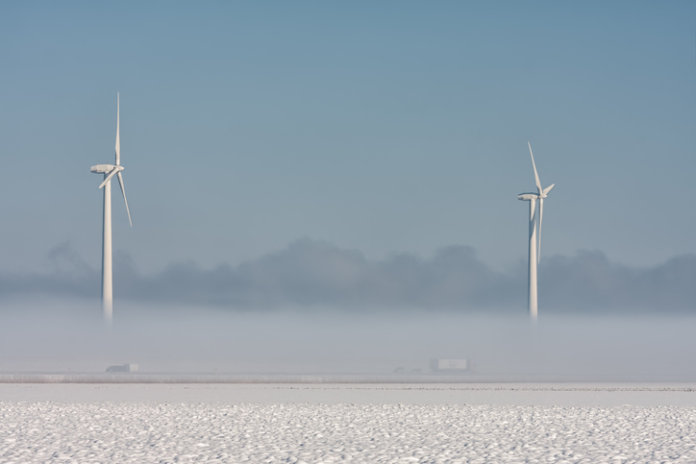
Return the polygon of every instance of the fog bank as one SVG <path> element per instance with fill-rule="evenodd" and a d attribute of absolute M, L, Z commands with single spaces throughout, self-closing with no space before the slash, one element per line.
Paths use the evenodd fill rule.
<path fill-rule="evenodd" d="M 514 315 L 420 311 L 381 311 L 377 308 L 353 312 L 324 308 L 320 311 L 292 308 L 278 310 L 231 312 L 214 307 L 120 305 L 116 306 L 113 327 L 102 322 L 98 301 L 17 303 L 3 309 L 3 323 L 0 328 L 0 372 L 73 372 L 102 373 L 109 364 L 138 363 L 142 372 L 159 373 L 276 374 L 392 374 L 396 371 L 423 377 L 440 375 L 429 370 L 431 358 L 467 358 L 472 369 L 460 375 L 463 379 L 605 381 L 696 381 L 696 342 L 692 335 L 696 318 L 688 316 L 620 316 L 542 315 L 536 326 L 522 313 Z"/>
<path fill-rule="evenodd" d="M 354 312 L 375 309 L 400 311 L 405 308 L 485 313 L 507 311 L 514 313 L 524 309 L 526 298 L 527 267 L 523 260 L 505 271 L 495 270 L 479 259 L 474 248 L 458 245 L 441 248 L 428 258 L 408 253 L 397 253 L 380 260 L 369 259 L 358 250 L 344 249 L 323 241 L 303 239 L 292 243 L 285 248 L 235 266 L 223 264 L 211 269 L 200 268 L 192 261 L 171 264 L 160 272 L 145 274 L 138 271 L 136 263 L 127 254 L 117 253 L 115 257 L 114 286 L 117 301 L 148 305 L 186 304 L 190 306 L 217 306 L 230 311 L 279 309 L 291 307 L 323 310 L 328 307 Z M 571 256 L 552 256 L 543 258 L 539 270 L 540 303 L 547 314 L 584 313 L 696 313 L 696 254 L 680 255 L 653 267 L 636 268 L 613 262 L 601 251 L 580 251 Z M 0 273 L 0 301 L 41 295 L 51 298 L 99 298 L 100 270 L 85 262 L 66 242 L 49 252 L 50 271 L 30 274 Z"/>

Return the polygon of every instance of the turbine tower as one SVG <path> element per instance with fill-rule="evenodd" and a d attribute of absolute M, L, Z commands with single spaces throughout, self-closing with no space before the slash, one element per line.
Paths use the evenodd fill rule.
<path fill-rule="evenodd" d="M 537 278 L 537 266 L 540 258 L 541 232 L 543 217 L 543 209 L 544 199 L 547 198 L 549 192 L 554 188 L 555 184 L 552 184 L 545 188 L 542 188 L 535 162 L 530 142 L 528 144 L 532 163 L 537 191 L 536 193 L 523 193 L 518 195 L 518 199 L 524 201 L 529 201 L 530 206 L 529 213 L 529 260 L 528 283 L 528 303 L 530 316 L 532 320 L 536 320 L 538 315 Z M 540 203 L 537 211 L 537 199 Z M 537 221 L 538 223 L 538 234 L 537 231 Z"/>
<path fill-rule="evenodd" d="M 112 319 L 113 307 L 113 286 L 112 263 L 112 238 L 111 205 L 111 181 L 115 175 L 118 177 L 120 188 L 123 196 L 130 225 L 132 228 L 132 221 L 126 197 L 124 183 L 122 173 L 124 169 L 120 162 L 120 100 L 118 92 L 117 95 L 117 119 L 115 149 L 115 164 L 99 164 L 91 167 L 91 172 L 104 175 L 104 179 L 98 187 L 104 190 L 103 223 L 103 244 L 102 267 L 102 307 L 105 320 L 110 323 Z"/>

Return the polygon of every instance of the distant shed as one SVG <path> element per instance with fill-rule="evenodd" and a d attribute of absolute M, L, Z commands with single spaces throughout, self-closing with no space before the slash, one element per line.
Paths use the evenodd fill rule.
<path fill-rule="evenodd" d="M 469 364 L 466 358 L 453 359 L 455 358 L 448 358 L 446 359 L 438 358 L 436 359 L 432 359 L 430 365 L 432 371 L 439 372 L 465 371 L 469 369 Z"/>
<path fill-rule="evenodd" d="M 138 364 L 128 363 L 130 364 L 114 365 L 107 367 L 106 372 L 111 373 L 130 373 L 137 372 L 139 367 Z"/>

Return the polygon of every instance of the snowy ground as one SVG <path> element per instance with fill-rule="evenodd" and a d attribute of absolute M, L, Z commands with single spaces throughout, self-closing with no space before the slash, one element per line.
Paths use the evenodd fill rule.
<path fill-rule="evenodd" d="M 101 384 L 1 384 L 0 389 L 0 462 L 349 462 L 363 463 L 386 462 L 444 463 L 449 462 L 696 462 L 696 392 L 690 385 L 591 385 L 463 384 L 441 385 L 317 384 L 123 385 Z"/>

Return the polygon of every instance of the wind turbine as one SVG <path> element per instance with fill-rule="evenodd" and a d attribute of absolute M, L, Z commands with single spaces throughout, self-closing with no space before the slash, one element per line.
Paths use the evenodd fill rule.
<path fill-rule="evenodd" d="M 542 188 L 535 162 L 530 141 L 528 145 L 532 163 L 537 191 L 536 193 L 523 193 L 518 195 L 518 199 L 524 201 L 529 201 L 530 205 L 529 220 L 529 263 L 528 286 L 528 299 L 530 316 L 533 320 L 537 320 L 538 310 L 537 285 L 537 267 L 540 257 L 541 232 L 543 217 L 543 209 L 544 199 L 547 198 L 549 192 L 554 188 L 555 184 L 552 184 L 545 188 Z M 537 200 L 539 200 L 538 217 L 536 204 Z M 539 229 L 537 235 L 537 220 Z"/>
<path fill-rule="evenodd" d="M 124 183 L 122 173 L 124 169 L 120 162 L 120 100 L 118 92 L 117 95 L 117 119 L 115 149 L 115 164 L 99 164 L 91 167 L 91 172 L 104 175 L 104 179 L 98 187 L 104 190 L 103 231 L 102 284 L 102 304 L 104 317 L 107 322 L 111 322 L 113 309 L 113 286 L 112 263 L 112 232 L 111 209 L 111 181 L 115 175 L 118 177 L 120 188 L 123 196 L 130 225 L 132 228 L 132 221 L 126 197 Z"/>

